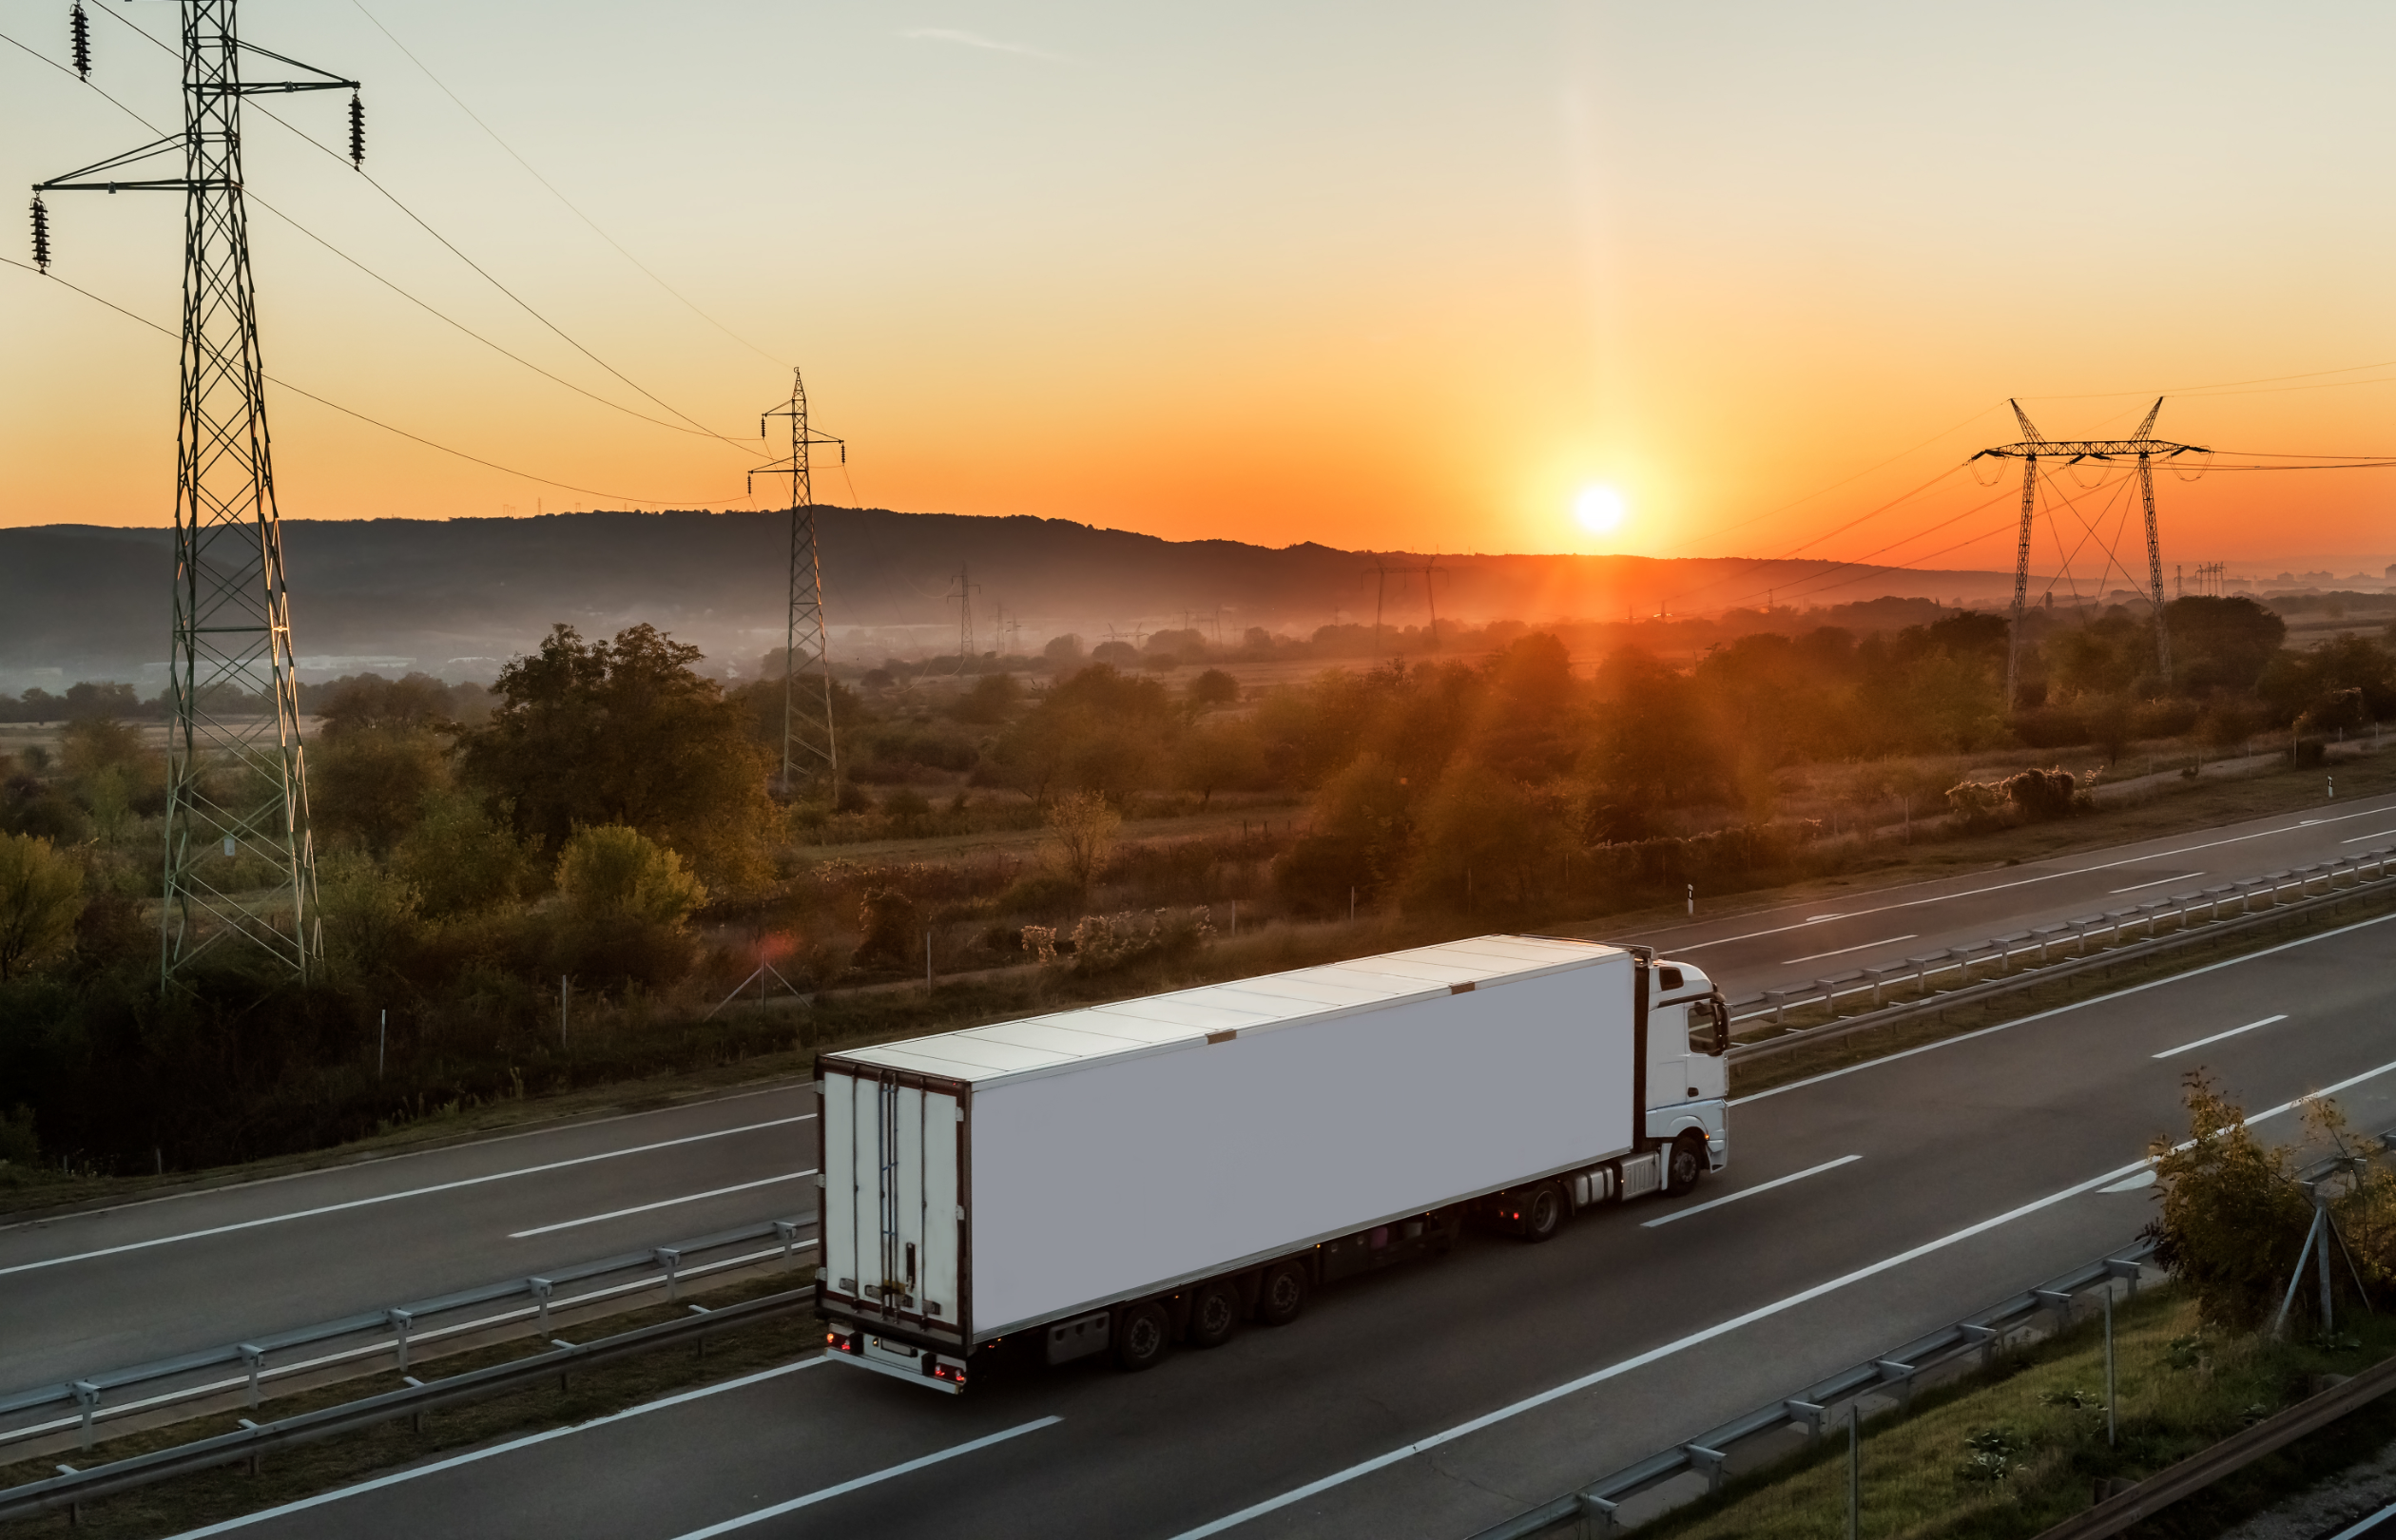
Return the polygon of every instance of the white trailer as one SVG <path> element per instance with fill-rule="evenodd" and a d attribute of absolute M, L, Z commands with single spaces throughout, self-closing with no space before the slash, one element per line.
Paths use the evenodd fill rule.
<path fill-rule="evenodd" d="M 1210 1347 L 1249 1320 L 1285 1324 L 1323 1283 L 1450 1245 L 1468 1216 L 1545 1241 L 1575 1208 L 1689 1186 L 1727 1162 L 1724 1004 L 1702 972 L 1633 950 L 1575 940 L 1501 934 L 821 1055 L 820 1304 L 833 1357 L 956 1393 L 979 1354 L 1032 1336 L 1050 1363 L 1111 1350 L 1127 1369 L 1156 1363 L 1176 1340 Z"/>

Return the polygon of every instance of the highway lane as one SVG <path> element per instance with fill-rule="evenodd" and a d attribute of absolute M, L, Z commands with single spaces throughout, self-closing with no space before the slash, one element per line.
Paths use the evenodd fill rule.
<path fill-rule="evenodd" d="M 813 1207 L 813 1088 L 785 1087 L 0 1228 L 0 1393 L 155 1359 L 702 1234 Z"/>
<path fill-rule="evenodd" d="M 2265 875 L 2396 844 L 2396 798 L 2316 804 L 2230 825 L 1912 884 L 1820 895 L 1804 902 L 1647 931 L 1630 937 L 1706 968 L 1732 996 L 1796 986 L 1861 968 L 1888 966 L 1907 958 Z M 1619 936 L 1599 923 L 1575 934 Z"/>
<path fill-rule="evenodd" d="M 2145 1191 L 2111 1192 L 2155 1136 L 2180 1132 L 2179 1074 L 2201 1062 L 2253 1110 L 2361 1076 L 2338 1097 L 2360 1127 L 2396 1124 L 2396 987 L 2386 970 L 2396 922 L 2371 922 L 2123 994 L 1749 1098 L 1733 1113 L 1733 1168 L 1689 1199 L 1587 1215 L 1548 1246 L 1475 1236 L 1452 1257 L 1334 1288 L 1290 1330 L 1250 1329 L 1218 1352 L 1186 1352 L 1149 1376 L 1124 1376 L 1102 1364 L 983 1378 L 956 1401 L 840 1364 L 778 1376 L 406 1479 L 243 1528 L 264 1535 L 515 1534 L 539 1527 L 645 1540 L 708 1534 L 935 1536 L 1460 1535 L 2128 1241 L 2152 1210 Z M 2167 1059 L 2164 1050 L 2277 1013 L 2285 1019 Z M 1751 1195 L 1658 1225 L 1650 1222 L 1737 1192 Z M 2296 1120 L 2282 1112 L 2265 1126 L 2273 1138 L 2292 1136 Z"/>
<path fill-rule="evenodd" d="M 768 1116 L 744 1109 L 770 1104 L 772 1117 L 803 1116 L 807 1093 L 795 1088 L 456 1146 L 449 1149 L 0 1230 L 0 1310 L 13 1328 L 0 1343 L 0 1391 L 190 1350 L 796 1211 L 807 1129 L 706 1137 Z M 2203 861 L 2210 883 L 2396 840 L 2396 800 L 2380 799 L 2034 863 L 1674 928 L 1645 938 L 1704 964 L 1738 994 L 2130 902 L 2150 883 L 2171 884 Z M 641 1144 L 664 1147 L 593 1162 Z"/>

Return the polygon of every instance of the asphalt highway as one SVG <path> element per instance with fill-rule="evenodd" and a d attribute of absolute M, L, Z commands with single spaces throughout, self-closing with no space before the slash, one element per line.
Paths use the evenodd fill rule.
<path fill-rule="evenodd" d="M 2203 1065 L 2279 1139 L 2296 1134 L 2292 1099 L 2329 1088 L 2361 1128 L 2396 1124 L 2396 921 L 2367 921 L 2163 982 L 1744 1098 L 1733 1109 L 1731 1166 L 1690 1195 L 1582 1215 L 1549 1245 L 1475 1234 L 1455 1254 L 1328 1289 L 1287 1329 L 1250 1328 L 1215 1352 L 1184 1351 L 1149 1375 L 1126 1376 L 1103 1361 L 981 1377 L 958 1399 L 816 1358 L 601 1421 L 476 1451 L 212 1531 L 269 1536 L 572 1533 L 659 1540 L 718 1535 L 1034 1536 L 1460 1536 L 2129 1242 L 2152 1209 L 2140 1159 L 2153 1139 L 2183 1132 L 2179 1077 Z"/>
<path fill-rule="evenodd" d="M 810 1093 L 785 1088 L 0 1228 L 0 1394 L 247 1338 L 804 1210 L 812 1144 Z M 1693 923 L 1638 936 L 1707 968 L 1734 996 L 2221 882 L 2396 842 L 2396 798 L 2308 810 L 2096 852 Z"/>
<path fill-rule="evenodd" d="M 784 1088 L 0 1228 L 0 1394 L 131 1365 L 685 1239 L 814 1207 L 812 1088 Z"/>
<path fill-rule="evenodd" d="M 1732 998 L 1917 956 L 2302 866 L 2396 845 L 2396 799 L 2383 797 L 2319 805 L 2217 828 L 1898 887 L 1855 892 L 1715 919 L 1704 918 L 1706 895 L 1698 895 L 1699 919 L 1630 936 L 1707 970 Z"/>

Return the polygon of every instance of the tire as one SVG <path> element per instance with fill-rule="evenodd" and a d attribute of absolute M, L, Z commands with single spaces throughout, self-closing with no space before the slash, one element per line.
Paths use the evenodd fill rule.
<path fill-rule="evenodd" d="M 1536 1243 L 1552 1240 L 1563 1226 L 1566 1205 L 1563 1192 L 1555 1183 L 1541 1183 L 1531 1194 L 1523 1208 L 1523 1236 L 1528 1242 Z"/>
<path fill-rule="evenodd" d="M 1219 1280 L 1199 1286 L 1195 1294 L 1187 1331 L 1187 1339 L 1192 1347 L 1208 1348 L 1220 1346 L 1236 1335 L 1241 1321 L 1242 1309 L 1237 1287 L 1231 1281 Z"/>
<path fill-rule="evenodd" d="M 1279 1327 L 1294 1321 L 1304 1312 L 1310 1290 L 1305 1269 L 1303 1261 L 1293 1259 L 1275 1263 L 1266 1269 L 1262 1281 L 1257 1308 L 1257 1318 L 1263 1324 Z"/>
<path fill-rule="evenodd" d="M 1170 1351 L 1171 1336 L 1169 1321 L 1162 1306 L 1150 1302 L 1130 1306 L 1123 1313 L 1115 1330 L 1114 1352 L 1119 1366 L 1128 1373 L 1148 1370 L 1164 1360 Z"/>
<path fill-rule="evenodd" d="M 1678 1194 L 1692 1190 L 1710 1168 L 1704 1145 L 1695 1134 L 1685 1134 L 1674 1143 L 1668 1157 L 1667 1169 L 1667 1186 L 1670 1193 Z"/>

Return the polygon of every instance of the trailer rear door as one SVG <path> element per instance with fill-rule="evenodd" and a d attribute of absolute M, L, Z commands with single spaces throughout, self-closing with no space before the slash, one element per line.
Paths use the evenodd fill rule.
<path fill-rule="evenodd" d="M 957 1088 L 913 1074 L 826 1064 L 823 1085 L 824 1186 L 821 1235 L 827 1293 L 854 1299 L 871 1315 L 916 1323 L 941 1335 L 962 1330 L 964 1226 L 958 1178 L 965 1135 Z"/>

